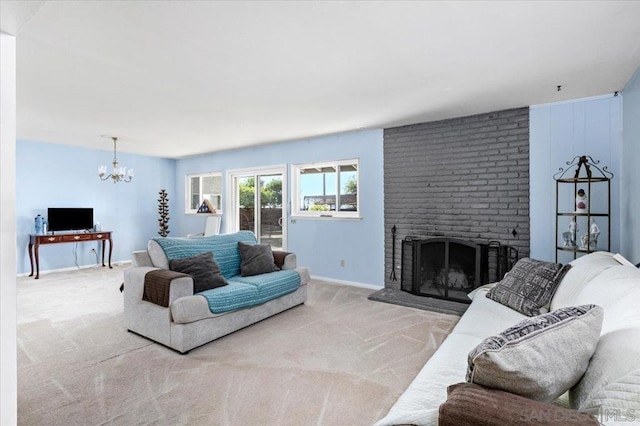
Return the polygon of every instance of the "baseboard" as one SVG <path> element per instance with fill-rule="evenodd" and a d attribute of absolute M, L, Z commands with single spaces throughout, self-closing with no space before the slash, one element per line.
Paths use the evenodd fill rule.
<path fill-rule="evenodd" d="M 331 278 L 323 277 L 319 276 L 311 275 L 311 279 L 314 279 L 324 281 L 330 284 L 346 285 L 356 287 L 364 288 L 374 290 L 379 290 L 383 288 L 383 286 L 380 286 L 351 281 L 339 280 Z"/>
<path fill-rule="evenodd" d="M 46 270 L 40 270 L 40 275 L 59 272 L 66 272 L 70 271 L 86 269 L 98 267 L 103 267 L 99 264 L 92 264 L 86 265 L 75 266 L 63 268 Z M 120 266 L 130 264 L 133 262 L 130 260 L 125 260 L 123 261 L 119 261 L 111 262 L 111 266 Z M 30 272 L 26 272 L 22 273 L 19 273 L 15 276 L 20 277 L 29 276 Z M 34 273 L 35 276 L 35 270 Z"/>

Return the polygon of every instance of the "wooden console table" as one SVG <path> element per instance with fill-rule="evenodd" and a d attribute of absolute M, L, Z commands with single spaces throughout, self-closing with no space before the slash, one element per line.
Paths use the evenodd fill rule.
<path fill-rule="evenodd" d="M 33 256 L 35 246 L 35 252 L 36 274 L 35 279 L 39 279 L 39 245 L 80 242 L 102 241 L 102 266 L 105 267 L 104 257 L 105 255 L 105 242 L 109 240 L 109 253 L 108 262 L 109 268 L 112 268 L 111 261 L 113 246 L 111 231 L 104 231 L 100 232 L 88 232 L 68 234 L 41 235 L 29 234 L 29 255 L 31 267 L 31 272 L 29 276 L 33 276 L 34 271 Z"/>

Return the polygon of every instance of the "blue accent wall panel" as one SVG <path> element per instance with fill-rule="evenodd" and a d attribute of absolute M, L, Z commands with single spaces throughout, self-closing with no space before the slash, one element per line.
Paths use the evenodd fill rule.
<path fill-rule="evenodd" d="M 175 213 L 177 207 L 175 194 L 176 180 L 174 160 L 130 154 L 118 152 L 119 164 L 135 170 L 134 182 L 114 184 L 110 181 L 100 181 L 96 169 L 101 165 L 111 166 L 113 155 L 111 150 L 101 150 L 47 143 L 19 140 L 17 144 L 16 161 L 16 209 L 17 243 L 17 273 L 28 273 L 30 269 L 28 253 L 28 235 L 34 232 L 34 218 L 38 213 L 46 217 L 48 207 L 93 207 L 95 220 L 101 223 L 103 230 L 113 231 L 114 246 L 112 261 L 131 260 L 131 251 L 145 249 L 149 238 L 157 236 L 157 219 L 158 191 L 165 188 L 169 193 L 171 217 Z M 40 271 L 73 267 L 77 264 L 83 266 L 96 265 L 96 258 L 90 249 L 95 248 L 100 258 L 101 243 L 97 242 L 46 245 L 40 247 Z M 170 221 L 171 236 L 177 234 L 172 217 Z"/>
<path fill-rule="evenodd" d="M 622 144 L 622 96 L 607 95 L 602 97 L 583 99 L 531 107 L 530 116 L 530 213 L 531 235 L 531 256 L 538 259 L 551 261 L 555 260 L 555 197 L 556 189 L 553 175 L 576 156 L 587 155 L 600 162 L 600 166 L 605 166 L 616 175 L 611 183 L 611 252 L 620 251 L 620 194 L 622 170 L 621 150 Z M 603 232 L 600 238 L 606 238 L 606 221 L 600 220 L 599 226 Z M 605 249 L 606 243 L 599 244 L 599 248 Z M 606 201 L 603 206 L 592 206 L 592 208 L 606 207 Z M 586 229 L 580 229 L 579 236 L 584 233 Z"/>
<path fill-rule="evenodd" d="M 621 237 L 621 253 L 635 264 L 640 262 L 640 139 L 640 67 L 625 86 L 623 93 L 623 121 L 624 131 L 622 153 L 623 163 L 622 167 L 621 206 L 621 226 L 623 230 Z"/>

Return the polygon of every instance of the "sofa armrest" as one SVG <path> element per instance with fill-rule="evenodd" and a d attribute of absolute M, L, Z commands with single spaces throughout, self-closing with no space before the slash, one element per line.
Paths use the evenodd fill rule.
<path fill-rule="evenodd" d="M 132 299 L 138 301 L 143 301 L 145 275 L 149 272 L 155 270 L 159 270 L 159 268 L 151 267 L 134 267 L 127 268 L 124 272 L 124 295 L 125 299 Z M 191 277 L 184 277 L 173 280 L 170 288 L 169 299 L 169 305 L 181 297 L 193 295 L 193 281 Z"/>
<path fill-rule="evenodd" d="M 131 331 L 156 341 L 164 345 L 172 347 L 171 334 L 171 308 L 162 306 L 143 300 L 145 276 L 148 272 L 161 269 L 153 267 L 138 267 L 134 266 L 124 270 L 124 320 L 126 328 Z M 180 298 L 193 294 L 193 279 L 189 276 L 175 279 L 171 284 L 169 295 L 169 305 Z"/>
<path fill-rule="evenodd" d="M 275 265 L 282 270 L 288 270 L 297 268 L 297 256 L 293 253 L 278 250 L 274 250 L 273 253 Z"/>
<path fill-rule="evenodd" d="M 447 387 L 448 400 L 439 407 L 438 426 L 447 426 L 471 424 L 488 426 L 509 425 L 590 425 L 596 426 L 600 424 L 593 415 L 543 402 L 536 401 L 501 390 L 488 388 L 476 384 L 466 383 L 459 383 Z"/>
<path fill-rule="evenodd" d="M 186 278 L 193 279 L 190 275 L 175 271 L 162 269 L 149 271 L 145 276 L 143 296 L 143 300 L 151 302 L 164 307 L 170 307 L 171 287 L 180 285 L 181 280 L 187 283 Z"/>
<path fill-rule="evenodd" d="M 154 266 L 147 250 L 141 250 L 137 251 L 132 251 L 132 265 L 141 267 L 145 266 L 148 267 L 152 267 Z"/>

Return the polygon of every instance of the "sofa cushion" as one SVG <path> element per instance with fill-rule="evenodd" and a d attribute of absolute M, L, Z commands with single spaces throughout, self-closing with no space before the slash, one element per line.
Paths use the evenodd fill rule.
<path fill-rule="evenodd" d="M 603 307 L 606 313 L 603 323 L 602 334 L 621 329 L 635 327 L 640 328 L 640 309 L 638 309 L 638 301 L 640 301 L 640 270 L 634 267 L 618 265 L 604 270 L 589 281 L 583 284 L 582 288 L 573 298 L 575 304 L 596 304 Z"/>
<path fill-rule="evenodd" d="M 233 281 L 251 285 L 258 289 L 258 302 L 263 303 L 272 299 L 296 290 L 301 285 L 301 278 L 299 272 L 295 270 L 285 270 L 245 277 L 239 276 L 233 278 Z"/>
<path fill-rule="evenodd" d="M 596 414 L 610 413 L 624 418 L 629 413 L 635 413 L 636 420 L 640 414 L 640 328 L 637 323 L 631 328 L 618 330 L 601 336 L 595 352 L 583 377 L 569 392 L 571 407 L 579 410 Z"/>
<path fill-rule="evenodd" d="M 240 255 L 237 245 L 238 241 L 253 243 L 257 242 L 255 236 L 251 231 L 241 231 L 231 234 L 223 234 L 206 237 L 192 238 L 154 238 L 152 241 L 160 247 L 162 252 L 151 253 L 153 244 L 149 242 L 150 255 L 155 267 L 168 269 L 168 260 L 187 257 L 206 252 L 212 252 L 220 269 L 223 276 L 228 279 L 240 273 Z M 166 262 L 162 260 L 163 255 L 167 260 Z"/>
<path fill-rule="evenodd" d="M 208 252 L 180 259 L 173 259 L 169 261 L 170 270 L 183 273 L 192 276 L 194 283 L 194 293 L 198 293 L 202 291 L 227 285 L 227 280 L 220 274 L 220 270 L 211 252 Z"/>
<path fill-rule="evenodd" d="M 207 299 L 211 313 L 222 313 L 261 304 L 297 290 L 300 286 L 300 274 L 295 270 L 288 270 L 286 271 L 281 271 L 249 277 L 236 276 L 228 280 L 229 285 L 224 287 L 209 290 L 199 293 Z"/>
<path fill-rule="evenodd" d="M 520 313 L 485 297 L 483 291 L 480 297 L 476 297 L 451 333 L 446 338 L 438 348 L 437 338 L 431 341 L 427 347 L 428 352 L 437 349 L 415 378 L 393 406 L 385 417 L 375 425 L 384 426 L 403 424 L 437 424 L 438 408 L 447 399 L 447 387 L 452 384 L 464 381 L 467 367 L 467 356 L 469 352 L 489 335 L 496 334 L 527 317 Z"/>
<path fill-rule="evenodd" d="M 542 402 L 551 402 L 575 385 L 585 372 L 597 345 L 603 318 L 603 309 L 595 305 L 585 305 L 574 307 L 569 307 L 526 319 L 498 334 L 487 338 L 468 354 L 467 382 L 500 389 Z"/>
<path fill-rule="evenodd" d="M 562 278 L 571 267 L 570 265 L 561 266 L 561 264 L 546 262 L 528 258 L 524 258 L 519 260 L 500 282 L 487 293 L 487 297 L 529 316 L 538 315 L 549 311 L 549 307 L 553 296 Z"/>
<path fill-rule="evenodd" d="M 576 259 L 568 263 L 573 266 L 565 275 L 561 281 L 553 297 L 550 308 L 552 310 L 564 307 L 576 305 L 575 298 L 588 282 L 607 269 L 621 265 L 615 260 L 612 253 L 604 252 L 594 252 Z"/>
<path fill-rule="evenodd" d="M 265 244 L 249 244 L 242 242 L 238 242 L 238 247 L 241 259 L 240 270 L 240 274 L 243 276 L 252 276 L 272 272 L 279 270 L 275 263 L 274 257 L 270 246 Z"/>
<path fill-rule="evenodd" d="M 231 279 L 226 286 L 204 291 L 198 294 L 206 298 L 211 313 L 222 313 L 231 311 L 256 305 L 259 298 L 259 291 L 255 286 L 235 281 Z"/>
<path fill-rule="evenodd" d="M 598 426 L 599 423 L 594 416 L 551 404 L 531 400 L 511 393 L 467 383 L 459 383 L 448 387 L 447 391 L 448 397 L 446 402 L 439 407 L 438 426 L 476 425 L 493 426 L 524 424 L 529 425 L 577 425 L 584 426 L 589 425 Z"/>

